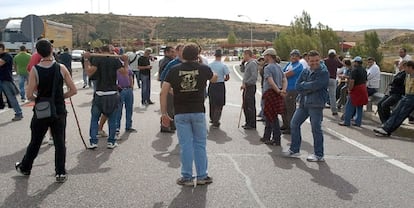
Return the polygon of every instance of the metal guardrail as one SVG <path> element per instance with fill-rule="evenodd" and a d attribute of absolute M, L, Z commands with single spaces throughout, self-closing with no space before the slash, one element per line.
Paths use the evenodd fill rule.
<path fill-rule="evenodd" d="M 389 84 L 391 83 L 394 77 L 394 74 L 393 73 L 381 72 L 380 84 L 380 88 L 379 88 L 378 92 L 385 94 L 387 92 Z"/>

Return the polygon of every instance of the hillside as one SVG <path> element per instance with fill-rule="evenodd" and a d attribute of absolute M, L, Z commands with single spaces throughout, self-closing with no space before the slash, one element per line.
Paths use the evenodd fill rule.
<path fill-rule="evenodd" d="M 94 14 L 84 13 L 82 14 L 65 14 L 42 16 L 44 18 L 54 21 L 72 25 L 73 27 L 73 39 L 74 47 L 84 47 L 89 41 L 100 38 L 104 40 L 117 42 L 120 38 L 123 44 L 137 44 L 133 41 L 143 41 L 150 43 L 159 40 L 159 43 L 176 41 L 181 39 L 203 41 L 210 44 L 216 44 L 220 40 L 225 41 L 230 31 L 234 31 L 236 37 L 247 42 L 250 40 L 250 23 L 214 19 L 189 18 L 177 17 L 161 17 L 139 16 L 132 16 L 109 14 Z M 252 23 L 254 41 L 270 41 L 274 40 L 276 33 L 288 28 L 288 26 L 266 24 L 260 24 Z M 376 30 L 381 40 L 385 42 L 393 40 L 393 44 L 398 44 L 400 39 L 406 40 L 398 37 L 414 36 L 414 30 L 409 30 L 380 29 Z M 355 32 L 337 31 L 338 36 L 341 37 L 346 41 L 358 42 L 363 40 L 364 31 Z M 0 28 L 3 28 L 9 19 L 0 20 Z M 412 43 L 414 38 L 411 38 Z"/>

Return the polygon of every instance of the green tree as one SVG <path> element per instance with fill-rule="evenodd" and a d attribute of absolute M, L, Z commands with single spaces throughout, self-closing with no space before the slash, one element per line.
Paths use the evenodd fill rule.
<path fill-rule="evenodd" d="M 293 22 L 291 22 L 291 30 L 293 34 L 301 34 L 303 33 L 309 36 L 312 36 L 312 28 L 311 19 L 310 15 L 305 11 L 302 11 L 302 15 L 301 16 L 297 16 L 293 17 L 295 18 Z"/>
<path fill-rule="evenodd" d="M 327 26 L 320 23 L 313 29 L 310 21 L 311 17 L 307 12 L 303 11 L 301 16 L 295 16 L 295 20 L 291 22 L 291 27 L 287 31 L 283 31 L 280 35 L 278 39 L 274 42 L 274 46 L 278 51 L 280 57 L 285 60 L 289 60 L 289 54 L 292 49 L 298 49 L 303 52 L 316 49 L 322 53 L 326 51 L 331 48 L 338 49 L 339 47 L 339 38 L 333 30 Z"/>
<path fill-rule="evenodd" d="M 374 32 L 368 32 L 364 33 L 364 41 L 366 49 L 366 54 L 368 57 L 372 57 L 375 58 L 377 64 L 380 65 L 381 65 L 383 57 L 383 54 L 378 49 L 380 45 L 381 41 L 380 41 L 376 31 L 372 31 Z"/>
<path fill-rule="evenodd" d="M 335 49 L 337 52 L 339 48 L 339 38 L 333 30 L 328 26 L 321 23 L 318 23 L 318 24 L 315 31 L 316 31 L 317 38 L 319 43 L 318 45 L 319 45 L 318 49 L 321 54 L 328 53 L 326 52 L 330 49 Z"/>
<path fill-rule="evenodd" d="M 103 46 L 103 42 L 99 39 L 98 39 L 91 41 L 90 45 L 92 47 L 90 48 L 101 47 Z"/>
<path fill-rule="evenodd" d="M 237 42 L 237 38 L 234 32 L 235 31 L 230 31 L 228 35 L 227 40 L 229 44 L 235 44 Z"/>
<path fill-rule="evenodd" d="M 359 56 L 366 56 L 366 49 L 363 43 L 357 43 L 356 46 L 352 47 L 350 50 L 350 54 L 352 57 Z"/>
<path fill-rule="evenodd" d="M 364 35 L 364 42 L 362 43 L 357 43 L 356 47 L 351 48 L 350 53 L 353 56 L 369 57 L 373 57 L 376 61 L 377 64 L 380 65 L 382 64 L 383 56 L 382 51 L 381 53 L 378 49 L 381 43 L 375 30 L 372 32 L 365 32 Z"/>

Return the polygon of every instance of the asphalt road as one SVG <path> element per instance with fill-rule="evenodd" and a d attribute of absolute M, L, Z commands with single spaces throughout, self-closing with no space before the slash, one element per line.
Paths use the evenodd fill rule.
<path fill-rule="evenodd" d="M 97 150 L 85 150 L 78 129 L 70 103 L 67 104 L 68 113 L 67 128 L 67 162 L 68 180 L 63 184 L 54 183 L 54 148 L 46 143 L 42 146 L 29 178 L 19 176 L 14 169 L 14 163 L 22 158 L 30 138 L 30 120 L 32 113 L 32 106 L 28 104 L 23 105 L 24 120 L 16 122 L 11 122 L 14 112 L 8 109 L 0 111 L 0 208 L 35 207 L 49 208 L 60 207 L 151 207 L 155 208 L 170 207 L 300 207 L 414 207 L 414 136 L 383 138 L 375 137 L 372 131 L 378 124 L 370 120 L 364 120 L 361 128 L 355 127 L 348 128 L 337 125 L 338 118 L 331 116 L 330 109 L 326 109 L 323 125 L 325 140 L 326 163 L 310 163 L 306 161 L 307 155 L 313 152 L 313 142 L 309 123 L 305 122 L 302 129 L 303 139 L 301 151 L 302 155 L 299 159 L 281 158 L 282 148 L 288 148 L 290 137 L 284 134 L 281 147 L 268 146 L 258 141 L 263 133 L 264 126 L 260 123 L 257 130 L 245 130 L 237 128 L 241 104 L 240 79 L 233 67 L 238 62 L 227 62 L 231 70 L 230 80 L 226 83 L 227 91 L 227 103 L 223 111 L 222 124 L 220 129 L 209 129 L 207 146 L 209 162 L 209 174 L 215 180 L 211 185 L 192 188 L 178 186 L 174 183 L 180 174 L 179 148 L 176 134 L 159 134 L 159 83 L 153 76 L 151 99 L 157 103 L 146 107 L 141 106 L 140 89 L 134 89 L 135 101 L 133 120 L 133 126 L 139 132 L 129 134 L 121 131 L 120 146 L 113 150 L 106 149 L 106 140 L 101 138 Z M 79 88 L 78 94 L 72 98 L 83 136 L 87 141 L 88 137 L 92 89 L 82 89 L 81 69 L 74 69 L 74 78 Z M 255 97 L 259 108 L 260 93 Z M 74 68 L 80 67 L 79 63 L 75 63 Z M 123 119 L 121 129 L 125 125 Z"/>

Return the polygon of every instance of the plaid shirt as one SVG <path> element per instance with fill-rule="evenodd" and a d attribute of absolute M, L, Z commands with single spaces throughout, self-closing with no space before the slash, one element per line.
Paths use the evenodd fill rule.
<path fill-rule="evenodd" d="M 263 94 L 262 98 L 264 101 L 264 106 L 265 104 L 264 110 L 264 114 L 266 118 L 267 119 L 271 122 L 273 122 L 276 118 L 278 114 L 281 114 L 285 112 L 285 106 L 284 97 L 274 91 L 275 90 L 270 89 Z"/>

